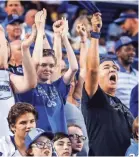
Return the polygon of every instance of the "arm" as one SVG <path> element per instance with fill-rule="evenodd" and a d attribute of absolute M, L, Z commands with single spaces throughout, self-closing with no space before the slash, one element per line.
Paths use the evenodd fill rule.
<path fill-rule="evenodd" d="M 67 52 L 68 59 L 69 63 L 69 67 L 68 71 L 64 74 L 63 79 L 66 84 L 69 84 L 72 79 L 75 75 L 78 69 L 78 65 L 77 60 L 75 56 L 74 52 L 70 44 L 67 36 L 68 28 L 68 24 L 67 20 L 64 19 L 63 21 L 64 23 L 64 28 L 62 32 L 61 31 L 62 35 L 62 40 Z"/>
<path fill-rule="evenodd" d="M 36 35 L 36 29 L 34 24 L 32 31 L 32 34 L 27 38 L 29 39 L 25 39 L 22 43 L 21 45 L 22 57 L 22 63 L 24 76 L 19 76 L 12 74 L 10 74 L 10 78 L 11 82 L 13 88 L 16 93 L 20 93 L 25 92 L 31 89 L 31 88 L 35 88 L 37 84 L 37 80 L 36 71 L 34 66 L 33 61 L 31 57 L 29 49 L 30 45 L 34 42 Z"/>
<path fill-rule="evenodd" d="M 91 41 L 87 57 L 87 72 L 85 82 L 85 89 L 90 98 L 94 95 L 97 90 L 98 86 L 98 81 L 99 65 L 99 54 L 98 50 L 99 40 L 95 38 L 91 38 Z M 98 13 L 95 13 L 92 18 L 91 20 L 92 24 L 92 30 L 93 32 L 97 32 L 99 33 L 102 26 L 101 16 L 100 15 L 102 14 Z M 101 26 L 99 27 L 98 28 L 98 23 Z"/>
<path fill-rule="evenodd" d="M 3 27 L 0 25 L 0 68 L 4 69 L 2 68 L 7 69 L 8 67 L 8 62 L 7 64 L 8 60 L 8 54 L 7 41 L 5 37 L 5 35 Z"/>
<path fill-rule="evenodd" d="M 56 68 L 55 71 L 52 76 L 52 81 L 54 81 L 58 79 L 60 76 L 61 78 L 61 67 L 62 53 L 62 52 L 61 37 L 60 32 L 62 28 L 61 23 L 62 25 L 62 20 L 60 20 L 56 21 L 53 25 L 54 37 L 54 44 L 53 48 L 55 52 L 55 56 L 57 60 Z"/>
<path fill-rule="evenodd" d="M 80 99 L 81 99 L 82 94 L 82 90 L 86 74 L 86 62 L 88 49 L 87 42 L 87 34 L 85 26 L 81 24 L 78 24 L 76 29 L 81 38 L 80 51 L 80 58 L 79 62 L 80 66 L 80 70 L 78 82 L 75 88 L 75 90 L 73 94 L 73 98 Z"/>
<path fill-rule="evenodd" d="M 45 34 L 43 37 L 43 49 L 51 49 L 51 47 Z"/>
<path fill-rule="evenodd" d="M 43 11 L 36 12 L 38 13 L 35 15 L 35 22 L 37 30 L 37 35 L 35 43 L 35 45 L 33 53 L 33 59 L 36 65 L 37 64 L 38 64 L 40 60 L 41 56 L 42 58 L 43 50 L 43 39 L 44 31 L 45 23 L 46 15 L 46 11 L 44 8 Z"/>

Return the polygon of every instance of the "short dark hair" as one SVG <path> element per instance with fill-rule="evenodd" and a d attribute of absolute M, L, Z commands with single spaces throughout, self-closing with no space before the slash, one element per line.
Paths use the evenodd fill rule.
<path fill-rule="evenodd" d="M 62 132 L 58 132 L 56 133 L 55 134 L 55 135 L 53 139 L 53 143 L 54 142 L 60 139 L 67 138 L 70 140 L 69 135 Z"/>
<path fill-rule="evenodd" d="M 17 120 L 17 118 L 18 118 L 22 115 L 26 113 L 32 113 L 34 116 L 36 121 L 37 119 L 38 121 L 38 113 L 35 109 L 34 106 L 28 103 L 24 102 L 19 102 L 17 103 L 11 107 L 10 112 L 9 110 L 8 119 L 7 117 L 9 127 L 11 130 L 11 125 L 15 125 L 15 124 Z M 13 132 L 12 129 L 11 131 Z"/>
<path fill-rule="evenodd" d="M 7 7 L 8 0 L 6 0 L 5 3 L 5 7 Z M 23 6 L 23 2 L 20 0 L 19 1 L 22 6 Z"/>
<path fill-rule="evenodd" d="M 52 49 L 43 49 L 43 57 L 51 56 L 54 60 L 55 62 L 55 64 L 57 64 L 57 60 L 55 56 L 55 51 Z"/>
<path fill-rule="evenodd" d="M 69 123 L 68 128 L 70 127 L 74 127 L 78 128 L 82 130 L 82 128 L 78 125 L 74 124 L 70 124 Z"/>

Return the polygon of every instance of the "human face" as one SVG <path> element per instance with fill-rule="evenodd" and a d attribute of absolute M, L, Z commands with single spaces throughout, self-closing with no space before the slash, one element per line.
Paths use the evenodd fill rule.
<path fill-rule="evenodd" d="M 104 61 L 104 62 L 100 64 L 99 69 L 99 84 L 100 86 L 106 93 L 111 94 L 113 94 L 110 92 L 115 92 L 117 86 L 118 74 L 118 69 L 117 65 L 114 64 L 113 61 Z"/>
<path fill-rule="evenodd" d="M 18 0 L 13 0 L 15 1 L 11 0 L 8 0 L 7 5 L 5 8 L 6 13 L 9 15 L 13 14 L 17 14 L 17 15 L 21 16 L 24 10 L 22 6 L 20 1 Z"/>
<path fill-rule="evenodd" d="M 131 29 L 132 24 L 131 21 L 133 21 L 129 18 L 127 19 L 122 23 L 121 22 L 120 26 L 125 33 L 127 33 L 131 34 L 132 32 L 132 27 Z"/>
<path fill-rule="evenodd" d="M 18 117 L 16 121 L 15 126 L 14 124 L 11 128 L 15 135 L 15 136 L 21 138 L 19 139 L 24 139 L 26 135 L 30 130 L 31 128 L 35 128 L 36 126 L 36 122 L 35 117 L 32 113 L 26 112 L 28 113 L 25 113 Z"/>
<path fill-rule="evenodd" d="M 20 23 L 16 22 L 15 23 L 7 25 L 7 29 L 8 37 L 13 37 L 11 38 L 19 39 L 22 33 L 22 31 Z"/>
<path fill-rule="evenodd" d="M 51 75 L 53 74 L 55 67 L 55 62 L 53 57 L 52 56 L 48 56 L 46 57 L 42 57 L 38 66 L 37 73 L 39 82 L 40 81 L 41 82 L 45 82 L 51 79 Z"/>
<path fill-rule="evenodd" d="M 128 44 L 130 45 L 122 46 L 117 53 L 118 59 L 123 63 L 121 64 L 128 65 L 129 65 L 133 63 L 134 62 L 134 58 L 136 54 L 135 51 L 135 49 L 132 44 Z"/>
<path fill-rule="evenodd" d="M 52 145 L 53 147 L 51 140 L 50 142 L 50 138 L 49 140 L 46 136 L 41 136 L 31 145 L 31 149 L 30 152 L 31 150 L 30 154 L 37 157 L 38 156 L 47 156 L 51 157 L 52 155 Z"/>
<path fill-rule="evenodd" d="M 72 147 L 73 153 L 76 153 L 81 151 L 83 147 L 84 142 L 86 138 L 87 137 L 83 136 L 83 133 L 81 129 L 77 127 L 71 126 L 69 127 L 68 128 L 68 132 L 72 143 Z"/>
<path fill-rule="evenodd" d="M 65 137 L 66 138 L 58 139 L 58 140 L 54 142 L 54 147 L 59 157 L 60 156 L 68 156 L 66 157 L 71 156 L 72 151 L 71 142 L 69 138 Z"/>

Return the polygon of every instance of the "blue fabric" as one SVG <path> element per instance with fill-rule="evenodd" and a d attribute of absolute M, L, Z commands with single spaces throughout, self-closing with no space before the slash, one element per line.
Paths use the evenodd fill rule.
<path fill-rule="evenodd" d="M 63 78 L 61 78 L 51 84 L 46 84 L 38 83 L 37 87 L 34 89 L 30 90 L 30 91 L 23 94 L 18 94 L 15 101 L 26 102 L 33 104 L 39 114 L 39 118 L 37 122 L 37 127 L 42 129 L 46 131 L 50 131 L 54 133 L 58 132 L 62 132 L 67 133 L 67 126 L 64 111 L 64 105 L 66 101 L 66 98 L 68 94 L 70 85 L 66 85 L 63 80 Z"/>
<path fill-rule="evenodd" d="M 132 89 L 131 93 L 130 106 L 130 110 L 134 117 L 137 117 L 138 115 L 138 85 L 137 85 Z"/>
<path fill-rule="evenodd" d="M 132 139 L 131 144 L 128 148 L 126 152 L 125 156 L 138 156 L 139 155 L 138 152 L 138 143 L 137 143 L 133 140 Z"/>
<path fill-rule="evenodd" d="M 8 68 L 10 72 L 11 72 L 17 75 L 23 76 L 23 70 L 22 65 L 17 66 L 13 66 L 9 64 L 9 68 Z"/>

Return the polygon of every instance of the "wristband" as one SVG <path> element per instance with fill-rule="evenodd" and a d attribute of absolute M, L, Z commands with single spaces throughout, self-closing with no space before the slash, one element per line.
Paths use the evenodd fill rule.
<path fill-rule="evenodd" d="M 96 32 L 90 31 L 91 38 L 94 38 L 99 39 L 101 34 L 101 32 Z"/>

